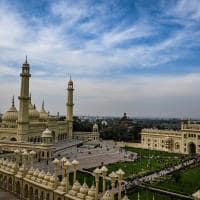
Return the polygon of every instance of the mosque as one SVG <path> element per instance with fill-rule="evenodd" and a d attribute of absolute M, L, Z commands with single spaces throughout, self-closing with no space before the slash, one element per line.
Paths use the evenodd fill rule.
<path fill-rule="evenodd" d="M 22 66 L 22 73 L 20 74 L 21 78 L 21 87 L 19 99 L 19 112 L 15 106 L 14 96 L 12 100 L 12 104 L 10 108 L 2 117 L 2 122 L 0 125 L 0 140 L 13 141 L 34 142 L 34 143 L 42 141 L 42 132 L 48 127 L 49 130 L 51 130 L 52 138 L 52 142 L 55 143 L 71 138 L 72 138 L 73 126 L 73 82 L 70 77 L 67 90 L 68 92 L 67 105 L 66 103 L 67 108 L 66 121 L 60 121 L 58 117 L 49 116 L 49 113 L 45 110 L 44 100 L 42 103 L 41 109 L 39 112 L 36 107 L 32 102 L 31 96 L 29 93 L 29 80 L 31 76 L 30 71 L 30 66 L 26 58 L 25 62 Z"/>
<path fill-rule="evenodd" d="M 26 58 L 25 62 L 22 65 L 22 71 L 20 75 L 21 79 L 21 83 L 19 99 L 19 111 L 15 106 L 14 97 L 12 98 L 12 102 L 11 106 L 8 111 L 5 112 L 2 117 L 2 121 L 0 124 L 0 151 L 14 151 L 17 149 L 25 149 L 29 151 L 35 150 L 39 158 L 50 158 L 54 148 L 54 144 L 66 141 L 70 141 L 72 139 L 85 140 L 83 141 L 99 140 L 99 135 L 98 128 L 97 124 L 94 124 L 92 132 L 73 132 L 73 90 L 74 92 L 73 83 L 71 76 L 67 86 L 66 119 L 65 121 L 61 121 L 58 116 L 50 116 L 45 107 L 44 100 L 42 103 L 41 109 L 39 112 L 36 107 L 32 102 L 31 96 L 29 92 L 29 80 L 31 76 L 30 71 L 30 66 Z"/>

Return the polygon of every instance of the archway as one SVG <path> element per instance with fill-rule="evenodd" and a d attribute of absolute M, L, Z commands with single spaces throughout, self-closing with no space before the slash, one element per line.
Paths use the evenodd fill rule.
<path fill-rule="evenodd" d="M 3 181 L 3 188 L 7 189 L 7 178 L 8 177 L 4 176 Z"/>
<path fill-rule="evenodd" d="M 188 150 L 189 154 L 193 154 L 191 155 L 196 154 L 196 145 L 192 142 L 188 144 Z"/>
<path fill-rule="evenodd" d="M 38 189 L 36 189 L 34 193 L 34 200 L 38 200 Z"/>
<path fill-rule="evenodd" d="M 13 137 L 9 140 L 12 141 L 16 141 L 18 140 L 14 137 Z"/>
<path fill-rule="evenodd" d="M 29 199 L 31 200 L 35 199 L 33 197 L 33 187 L 30 187 L 29 192 Z"/>
<path fill-rule="evenodd" d="M 24 197 L 27 198 L 28 198 L 28 185 L 26 184 L 24 188 Z"/>
<path fill-rule="evenodd" d="M 19 198 L 20 196 L 21 188 L 20 183 L 21 182 L 17 181 L 16 186 L 16 193 Z"/>
<path fill-rule="evenodd" d="M 40 200 L 44 200 L 44 192 L 42 191 L 40 195 Z"/>
<path fill-rule="evenodd" d="M 56 135 L 55 137 L 55 131 L 52 131 L 52 137 L 53 143 L 55 143 L 55 139 Z"/>
<path fill-rule="evenodd" d="M 8 189 L 11 193 L 12 189 L 12 180 L 11 176 L 8 180 Z"/>

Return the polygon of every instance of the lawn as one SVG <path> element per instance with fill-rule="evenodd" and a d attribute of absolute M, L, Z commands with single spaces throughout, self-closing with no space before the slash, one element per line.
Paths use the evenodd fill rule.
<path fill-rule="evenodd" d="M 178 197 L 173 197 L 166 195 L 158 193 L 154 193 L 154 192 L 148 190 L 136 189 L 137 190 L 129 191 L 127 194 L 130 200 L 138 200 L 138 193 L 139 191 L 140 199 L 141 200 L 153 200 L 153 196 L 154 198 L 154 200 L 182 200 L 177 198 Z"/>
<path fill-rule="evenodd" d="M 127 147 L 126 150 L 138 153 L 138 159 L 134 161 L 119 162 L 117 163 L 107 165 L 108 170 L 108 174 L 112 172 L 112 171 L 116 171 L 121 168 L 125 173 L 125 178 L 132 177 L 134 174 L 134 176 L 143 175 L 148 173 L 152 173 L 156 171 L 158 171 L 168 166 L 178 164 L 184 156 L 183 155 L 165 152 L 152 150 L 148 150 L 136 148 L 131 148 Z M 93 168 L 89 169 L 86 170 L 92 171 L 95 169 Z"/>
<path fill-rule="evenodd" d="M 181 170 L 177 178 L 177 172 L 173 173 L 172 175 L 168 175 L 166 180 L 165 180 L 161 182 L 154 183 L 153 185 L 159 188 L 177 192 L 180 193 L 187 194 L 185 195 L 190 195 L 197 191 L 200 187 L 200 165 L 198 165 L 198 166 L 184 170 Z"/>
<path fill-rule="evenodd" d="M 167 157 L 180 157 L 184 156 L 182 157 L 186 156 L 182 154 L 173 153 L 162 151 L 152 150 L 139 148 L 129 147 L 125 147 L 122 149 L 126 149 L 124 150 L 134 152 L 138 154 L 139 157 L 139 155 L 146 156 L 152 156 Z"/>

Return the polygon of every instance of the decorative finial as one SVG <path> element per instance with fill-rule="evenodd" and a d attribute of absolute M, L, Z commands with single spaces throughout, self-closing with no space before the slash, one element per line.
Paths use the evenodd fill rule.
<path fill-rule="evenodd" d="M 14 96 L 13 94 L 12 101 L 12 107 L 16 106 L 14 104 Z"/>
<path fill-rule="evenodd" d="M 42 104 L 42 108 L 44 111 L 44 100 L 43 98 Z"/>
<path fill-rule="evenodd" d="M 29 63 L 27 61 L 27 56 L 26 54 L 25 64 Z"/>
<path fill-rule="evenodd" d="M 36 109 L 35 103 L 34 105 L 34 109 Z"/>
<path fill-rule="evenodd" d="M 70 82 L 71 80 L 71 73 L 70 75 Z"/>

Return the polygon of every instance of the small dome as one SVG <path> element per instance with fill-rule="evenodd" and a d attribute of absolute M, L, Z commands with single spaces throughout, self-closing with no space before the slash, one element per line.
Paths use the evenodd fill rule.
<path fill-rule="evenodd" d="M 92 185 L 88 192 L 88 196 L 93 197 L 95 196 L 96 189 L 94 185 Z"/>
<path fill-rule="evenodd" d="M 107 121 L 103 120 L 101 123 L 103 126 L 107 126 L 108 125 Z"/>
<path fill-rule="evenodd" d="M 44 99 L 42 103 L 42 108 L 39 114 L 39 116 L 40 120 L 45 121 L 47 121 L 48 117 L 49 117 L 48 112 L 46 112 L 44 105 Z"/>
<path fill-rule="evenodd" d="M 107 190 L 103 196 L 103 198 L 101 199 L 106 200 L 112 200 L 113 199 L 112 196 L 111 192 Z"/>
<path fill-rule="evenodd" d="M 80 189 L 80 193 L 87 194 L 88 192 L 88 187 L 85 181 L 84 183 Z"/>
<path fill-rule="evenodd" d="M 39 113 L 36 108 L 34 104 L 33 108 L 32 105 L 30 110 L 29 108 L 29 119 L 32 120 L 37 120 L 39 117 Z"/>
<path fill-rule="evenodd" d="M 52 138 L 52 136 L 51 131 L 47 128 L 43 131 L 42 136 L 42 138 Z"/>
<path fill-rule="evenodd" d="M 18 112 L 14 104 L 14 96 L 12 99 L 12 105 L 8 111 L 3 115 L 2 120 L 4 122 L 11 122 L 16 123 L 16 122 L 18 118 Z"/>
<path fill-rule="evenodd" d="M 73 190 L 79 192 L 81 186 L 79 182 L 77 181 L 73 184 L 72 189 Z"/>

